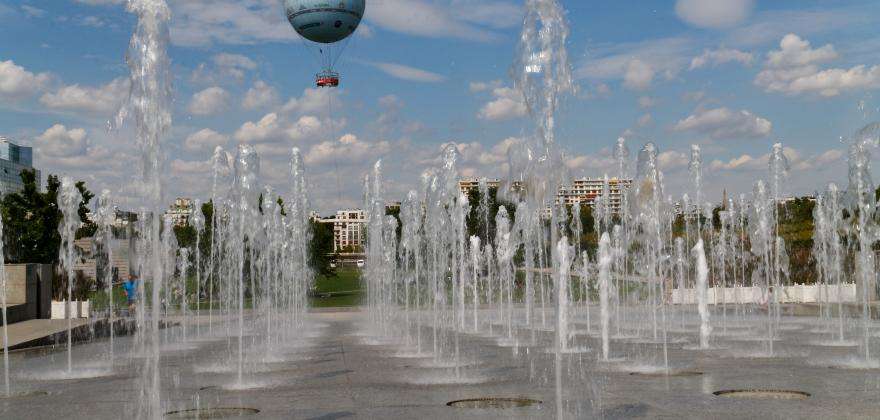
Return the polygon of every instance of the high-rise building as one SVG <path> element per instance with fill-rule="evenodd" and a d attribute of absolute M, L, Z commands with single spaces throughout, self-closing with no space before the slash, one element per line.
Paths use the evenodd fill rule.
<path fill-rule="evenodd" d="M 21 171 L 25 169 L 33 169 L 33 153 L 31 147 L 22 146 L 14 143 L 9 139 L 4 137 L 0 137 L 0 193 L 5 194 L 20 192 L 24 186 L 20 176 Z M 41 177 L 40 171 L 36 170 L 36 176 L 37 184 L 40 185 Z"/>

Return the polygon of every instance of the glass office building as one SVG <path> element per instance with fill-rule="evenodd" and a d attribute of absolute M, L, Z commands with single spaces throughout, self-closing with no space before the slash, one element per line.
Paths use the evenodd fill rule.
<path fill-rule="evenodd" d="M 33 169 L 33 152 L 31 147 L 21 146 L 4 137 L 0 137 L 0 193 L 5 194 L 18 192 L 22 190 L 24 186 L 20 176 L 20 172 L 25 169 Z M 41 185 L 40 171 L 36 170 L 37 185 Z"/>

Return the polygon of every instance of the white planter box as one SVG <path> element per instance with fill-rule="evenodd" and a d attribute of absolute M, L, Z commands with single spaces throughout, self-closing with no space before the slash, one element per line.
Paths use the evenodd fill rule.
<path fill-rule="evenodd" d="M 88 318 L 90 315 L 90 301 L 72 301 L 70 304 L 70 318 Z M 67 319 L 67 301 L 52 301 L 51 312 L 51 319 Z"/>

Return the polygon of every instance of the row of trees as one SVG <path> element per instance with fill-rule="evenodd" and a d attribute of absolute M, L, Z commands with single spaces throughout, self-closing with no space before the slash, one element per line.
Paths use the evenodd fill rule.
<path fill-rule="evenodd" d="M 35 170 L 23 170 L 20 175 L 24 185 L 22 191 L 4 195 L 0 204 L 4 229 L 4 252 L 7 263 L 57 263 L 59 259 L 59 250 L 61 239 L 58 226 L 62 223 L 62 213 L 57 204 L 61 183 L 56 175 L 48 175 L 45 191 L 41 192 Z M 82 197 L 78 212 L 82 226 L 77 232 L 77 238 L 93 236 L 98 227 L 87 218 L 89 204 L 94 196 L 86 187 L 84 182 L 80 181 L 75 184 Z"/>

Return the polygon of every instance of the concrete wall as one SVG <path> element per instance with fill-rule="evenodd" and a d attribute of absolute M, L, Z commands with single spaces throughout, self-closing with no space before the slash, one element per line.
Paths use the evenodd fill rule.
<path fill-rule="evenodd" d="M 52 283 L 54 276 L 54 271 L 52 265 L 38 264 L 6 264 L 5 268 L 7 279 L 7 298 L 8 306 L 7 310 L 8 322 L 12 323 L 35 319 L 49 319 L 51 315 L 51 303 Z"/>

